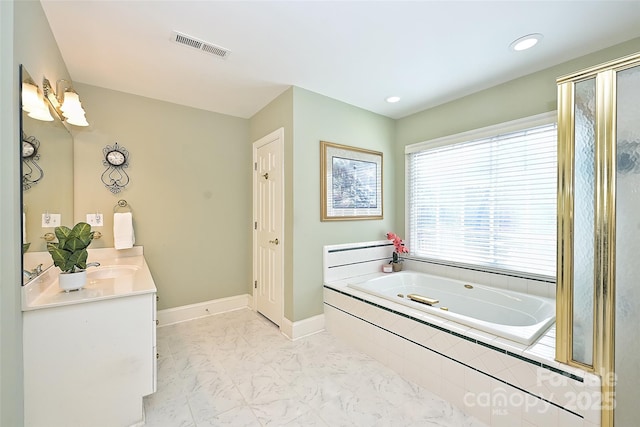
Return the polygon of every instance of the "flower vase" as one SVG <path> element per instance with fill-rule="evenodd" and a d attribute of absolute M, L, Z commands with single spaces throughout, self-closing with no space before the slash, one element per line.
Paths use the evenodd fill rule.
<path fill-rule="evenodd" d="M 392 268 L 394 272 L 398 272 L 402 270 L 402 263 L 400 262 L 392 262 Z"/>

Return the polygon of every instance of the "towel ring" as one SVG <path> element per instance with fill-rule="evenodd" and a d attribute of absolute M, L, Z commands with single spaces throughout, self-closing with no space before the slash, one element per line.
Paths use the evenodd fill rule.
<path fill-rule="evenodd" d="M 127 208 L 128 213 L 129 212 L 132 212 L 132 209 L 126 200 L 122 199 L 117 202 L 117 203 L 114 207 L 114 214 L 116 211 L 117 213 L 119 208 Z"/>

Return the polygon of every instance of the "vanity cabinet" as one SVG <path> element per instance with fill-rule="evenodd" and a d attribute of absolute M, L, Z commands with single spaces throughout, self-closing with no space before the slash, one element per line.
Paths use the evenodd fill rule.
<path fill-rule="evenodd" d="M 143 421 L 142 397 L 155 392 L 155 294 L 144 294 L 60 307 L 25 312 L 24 325 L 25 427 L 88 427 L 127 427 Z"/>
<path fill-rule="evenodd" d="M 126 427 L 143 424 L 143 397 L 156 391 L 156 288 L 142 255 L 135 257 L 102 260 L 102 267 L 109 269 L 120 263 L 137 268 L 135 276 L 92 280 L 82 290 L 66 293 L 60 290 L 56 279 L 43 279 L 44 284 L 25 290 L 23 300 L 24 427 Z"/>

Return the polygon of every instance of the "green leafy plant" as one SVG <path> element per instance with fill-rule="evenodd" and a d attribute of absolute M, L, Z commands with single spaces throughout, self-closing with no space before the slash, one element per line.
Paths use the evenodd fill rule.
<path fill-rule="evenodd" d="M 92 241 L 94 232 L 91 231 L 91 226 L 84 222 L 79 222 L 71 229 L 65 226 L 60 226 L 55 228 L 55 232 L 58 242 L 51 242 L 47 243 L 47 250 L 51 255 L 55 266 L 59 267 L 63 273 L 71 273 L 85 270 L 88 255 L 87 248 Z"/>
<path fill-rule="evenodd" d="M 26 242 L 28 243 L 23 243 L 22 246 L 22 254 L 26 253 L 28 250 L 30 246 L 30 242 Z"/>

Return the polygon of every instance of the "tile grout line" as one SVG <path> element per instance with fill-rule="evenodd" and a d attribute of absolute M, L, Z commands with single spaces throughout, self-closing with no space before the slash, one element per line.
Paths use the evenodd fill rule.
<path fill-rule="evenodd" d="M 483 346 L 500 353 L 516 358 L 532 365 L 546 369 L 582 383 L 584 382 L 584 378 L 558 368 L 549 365 L 543 362 L 540 362 L 501 348 L 477 339 L 469 337 L 465 335 L 442 326 L 436 325 L 424 320 L 419 319 L 412 316 L 378 304 L 368 301 L 367 300 L 336 289 L 329 287 L 325 285 L 324 288 L 337 293 L 391 313 L 414 321 L 465 340 L 475 344 Z"/>
<path fill-rule="evenodd" d="M 394 335 L 398 337 L 439 355 L 445 358 L 469 368 L 475 371 L 516 389 L 538 399 L 546 402 L 558 408 L 574 415 L 584 420 L 584 416 L 566 408 L 545 398 L 532 393 L 527 390 L 496 377 L 479 369 L 451 357 L 436 350 L 430 348 L 422 344 L 402 336 L 381 326 L 375 324 L 367 320 L 346 311 L 326 302 L 324 304 L 371 325 Z"/>

